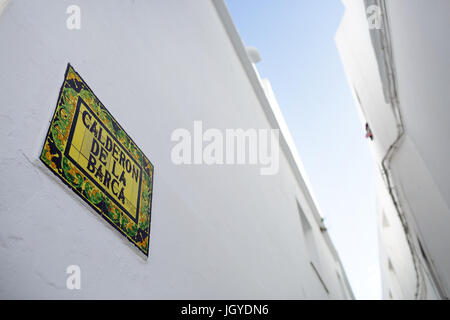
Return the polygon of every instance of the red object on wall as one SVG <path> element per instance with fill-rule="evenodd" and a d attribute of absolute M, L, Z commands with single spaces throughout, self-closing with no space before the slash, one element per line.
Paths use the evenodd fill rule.
<path fill-rule="evenodd" d="M 371 138 L 369 139 L 373 140 L 373 134 L 370 128 L 368 123 L 366 123 L 366 133 L 365 137 L 367 138 Z"/>

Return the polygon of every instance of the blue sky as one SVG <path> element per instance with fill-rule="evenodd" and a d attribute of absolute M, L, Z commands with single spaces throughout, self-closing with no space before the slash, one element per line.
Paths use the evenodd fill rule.
<path fill-rule="evenodd" d="M 256 65 L 261 77 L 269 79 L 303 162 L 332 239 L 339 253 L 356 298 L 361 299 L 381 299 L 381 286 L 379 277 L 378 244 L 376 227 L 375 168 L 364 133 L 364 129 L 358 115 L 334 40 L 335 34 L 344 12 L 344 7 L 340 0 L 329 1 L 293 0 L 225 0 L 231 15 L 245 45 L 257 47 L 263 59 Z"/>

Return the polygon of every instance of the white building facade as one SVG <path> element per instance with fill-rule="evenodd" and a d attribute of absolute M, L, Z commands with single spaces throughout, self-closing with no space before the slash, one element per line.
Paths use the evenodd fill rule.
<path fill-rule="evenodd" d="M 360 115 L 363 129 L 366 125 L 369 144 L 378 167 L 377 188 L 380 252 L 383 286 L 383 297 L 387 299 L 448 299 L 450 292 L 450 233 L 450 170 L 447 163 L 450 153 L 448 141 L 450 130 L 447 124 L 450 120 L 448 104 L 450 100 L 450 44 L 447 40 L 450 27 L 450 2 L 445 0 L 426 1 L 344 0 L 345 13 L 336 35 L 336 41 Z"/>
<path fill-rule="evenodd" d="M 68 21 L 76 11 L 66 11 L 71 1 L 2 1 L 0 5 L 0 89 L 1 142 L 0 171 L 2 176 L 0 217 L 0 298 L 52 298 L 224 299 L 352 299 L 353 295 L 337 253 L 330 240 L 301 164 L 267 81 L 261 81 L 238 35 L 223 1 L 164 0 L 160 1 L 77 1 L 80 15 Z M 145 257 L 45 167 L 39 158 L 68 62 L 74 67 L 109 111 L 154 165 L 149 256 Z M 175 164 L 171 155 L 175 143 L 171 138 L 173 131 L 182 128 L 192 133 L 199 120 L 205 130 L 213 128 L 223 132 L 227 129 L 280 129 L 278 167 L 275 174 L 261 175 L 261 166 L 253 164 Z M 67 267 L 76 265 L 80 271 L 80 289 L 67 289 Z"/>

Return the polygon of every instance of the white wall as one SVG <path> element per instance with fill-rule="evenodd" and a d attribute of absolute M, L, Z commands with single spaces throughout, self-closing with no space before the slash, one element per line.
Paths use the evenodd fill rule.
<path fill-rule="evenodd" d="M 450 135 L 450 112 L 449 108 L 450 96 L 450 44 L 447 40 L 450 27 L 450 2 L 445 0 L 423 1 L 403 1 L 386 2 L 390 20 L 393 50 L 398 78 L 398 91 L 405 125 L 408 135 L 405 145 L 405 150 L 394 164 L 399 177 L 404 194 L 422 236 L 424 244 L 434 262 L 443 285 L 450 295 L 450 236 L 448 232 L 450 225 L 450 170 L 447 163 L 450 153 L 450 146 L 448 142 Z M 412 179 L 411 172 L 416 172 L 418 179 Z"/>
<path fill-rule="evenodd" d="M 81 30 L 67 30 L 65 9 L 74 1 L 9 1 L 0 17 L 0 127 L 1 137 L 0 170 L 3 182 L 0 188 L 0 298 L 322 298 L 352 297 L 347 281 L 339 282 L 337 273 L 345 280 L 344 272 L 326 233 L 319 230 L 317 209 L 289 159 L 286 147 L 280 157 L 280 169 L 277 175 L 261 176 L 257 166 L 176 166 L 170 160 L 171 134 L 177 127 L 192 130 L 194 120 L 202 120 L 205 128 L 272 128 L 243 64 L 247 62 L 236 54 L 235 47 L 243 44 L 231 41 L 212 1 L 165 0 L 161 1 L 75 1 L 81 8 Z M 50 174 L 37 160 L 68 62 L 72 64 L 104 104 L 155 166 L 149 260 L 145 260 L 127 241 Z M 329 291 L 328 295 L 312 270 L 300 223 L 297 199 L 311 225 L 320 256 L 319 271 Z M 66 290 L 66 267 L 73 264 L 80 265 L 82 273 L 82 290 Z"/>
<path fill-rule="evenodd" d="M 450 44 L 445 40 L 450 26 L 450 3 L 445 0 L 427 1 L 385 0 L 389 26 L 383 26 L 390 36 L 397 99 L 404 125 L 405 133 L 390 165 L 393 184 L 410 230 L 414 249 L 420 253 L 419 239 L 437 277 L 436 281 L 443 291 L 449 292 L 450 268 L 450 238 L 448 232 L 450 225 L 450 211 L 448 205 L 450 198 L 450 171 L 446 162 L 450 152 L 447 139 L 450 135 L 450 130 L 446 124 L 450 121 L 448 85 L 450 81 Z M 385 96 L 386 88 L 389 84 L 383 76 L 386 60 L 380 59 L 382 52 L 381 47 L 372 44 L 371 37 L 378 31 L 369 29 L 364 1 L 354 0 L 344 0 L 346 11 L 336 36 L 336 40 L 361 117 L 362 124 L 369 123 L 374 135 L 374 142 L 368 140 L 378 166 L 381 171 L 381 162 L 389 147 L 395 140 L 398 133 L 392 104 Z M 404 246 L 403 228 L 399 228 L 393 233 L 387 233 L 380 228 L 382 261 L 394 245 L 394 253 L 390 254 L 399 266 L 411 263 L 407 252 L 409 248 Z M 412 270 L 403 272 L 398 280 L 401 293 L 396 297 L 413 298 L 415 290 L 416 272 Z M 436 298 L 436 292 L 431 287 L 431 274 L 424 267 L 419 298 Z M 389 203 L 387 190 L 379 192 L 379 210 L 396 211 Z M 384 287 L 395 286 L 395 281 L 390 281 L 384 268 L 383 277 L 386 283 Z M 386 185 L 380 176 L 379 185 Z M 384 1 L 365 1 L 378 4 Z M 420 263 L 425 264 L 423 254 Z"/>

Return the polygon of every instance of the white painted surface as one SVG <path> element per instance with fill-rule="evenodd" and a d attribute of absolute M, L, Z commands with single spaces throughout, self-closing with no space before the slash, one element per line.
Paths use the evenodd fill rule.
<path fill-rule="evenodd" d="M 444 296 L 449 296 L 450 290 L 450 237 L 448 232 L 450 225 L 450 170 L 447 163 L 450 153 L 448 141 L 450 114 L 448 106 L 450 99 L 450 44 L 447 40 L 450 27 L 450 2 L 445 0 L 425 1 L 396 0 L 398 1 L 385 1 L 389 27 L 399 106 L 405 127 L 405 135 L 391 163 L 393 181 L 412 236 L 414 250 L 420 253 L 419 239 L 428 259 L 432 263 L 436 277 L 435 286 L 441 287 Z M 372 45 L 363 0 L 344 0 L 346 11 L 336 36 L 336 40 L 361 117 L 363 125 L 368 121 L 374 135 L 374 142 L 369 141 L 377 165 L 381 169 L 381 161 L 396 137 L 397 129 L 391 104 L 384 98 L 383 85 L 387 81 L 379 74 L 385 63 L 375 57 L 381 52 L 380 47 Z M 384 282 L 384 297 L 389 298 L 389 287 L 393 298 L 413 299 L 416 289 L 416 272 L 408 266 L 412 264 L 410 250 L 406 243 L 403 228 L 398 226 L 399 219 L 388 193 L 379 186 L 378 199 L 380 216 L 383 211 L 397 221 L 389 232 L 380 226 L 381 260 Z M 426 265 L 424 255 L 419 254 L 424 271 L 420 281 L 420 297 L 433 299 L 439 296 L 431 284 L 431 275 Z M 387 264 L 388 256 L 402 272 L 391 278 Z M 380 176 L 378 186 L 385 184 Z"/>
<path fill-rule="evenodd" d="M 3 44 L 0 53 L 0 133 L 2 137 L 0 163 L 2 182 L 0 189 L 0 298 L 304 298 L 336 299 L 352 297 L 344 272 L 327 234 L 319 229 L 320 215 L 313 199 L 286 145 L 280 156 L 280 172 L 272 176 L 260 176 L 258 166 L 176 166 L 170 161 L 171 133 L 177 128 L 193 129 L 193 121 L 202 120 L 205 128 L 273 128 L 273 122 L 255 90 L 254 76 L 248 73 L 251 68 L 236 52 L 236 47 L 245 50 L 241 43 L 229 37 L 230 25 L 225 28 L 212 1 L 167 0 L 163 1 L 79 1 L 82 17 L 80 30 L 66 30 L 66 7 L 72 3 L 68 1 L 10 1 L 0 17 L 0 38 Z M 150 249 L 150 256 L 147 261 L 117 232 L 78 199 L 76 195 L 53 177 L 37 160 L 68 62 L 72 64 L 104 104 L 155 166 Z M 328 295 L 311 267 L 298 212 L 297 200 L 311 225 L 319 256 L 318 270 L 328 290 Z M 81 290 L 66 290 L 66 267 L 75 264 L 81 267 Z"/>

